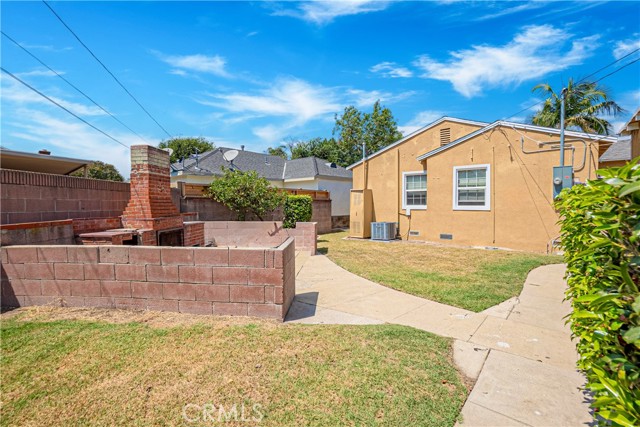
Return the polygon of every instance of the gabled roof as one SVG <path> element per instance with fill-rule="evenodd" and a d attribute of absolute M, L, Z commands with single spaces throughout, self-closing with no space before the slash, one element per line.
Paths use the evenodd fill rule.
<path fill-rule="evenodd" d="M 560 129 L 525 124 L 505 121 L 497 121 L 476 131 L 462 137 L 450 143 L 430 151 L 417 157 L 418 162 L 447 150 L 475 137 L 493 129 L 501 126 L 524 130 L 530 130 L 560 135 Z M 617 141 L 617 136 L 606 136 L 573 131 L 565 131 L 565 135 L 568 136 L 581 138 L 594 139 L 611 142 Z"/>
<path fill-rule="evenodd" d="M 7 169 L 28 171 L 52 174 L 67 175 L 75 171 L 92 162 L 91 160 L 87 160 L 48 155 L 46 154 L 32 153 L 10 150 L 2 148 L 0 151 L 0 167 Z"/>
<path fill-rule="evenodd" d="M 233 168 L 242 171 L 256 171 L 258 175 L 272 181 L 290 180 L 320 177 L 344 178 L 351 179 L 352 173 L 340 166 L 332 167 L 329 161 L 313 157 L 290 160 L 286 160 L 278 156 L 242 150 L 233 161 Z M 171 168 L 173 173 L 181 172 L 185 175 L 218 176 L 224 175 L 222 169 L 231 167 L 231 163 L 224 159 L 223 154 L 232 149 L 220 147 L 200 154 L 197 163 L 195 158 L 184 159 L 184 164 L 180 162 L 172 163 Z"/>
<path fill-rule="evenodd" d="M 612 144 L 599 159 L 600 162 L 625 161 L 631 160 L 631 135 L 627 136 L 619 137 L 617 141 Z"/>
<path fill-rule="evenodd" d="M 283 176 L 284 180 L 312 177 L 346 178 L 351 179 L 353 173 L 338 165 L 316 157 L 307 157 L 305 158 L 295 159 L 287 161 Z M 315 175 L 309 175 L 312 171 Z"/>
<path fill-rule="evenodd" d="M 634 115 L 631 118 L 624 126 L 620 133 L 624 135 L 630 134 L 631 131 L 640 129 L 640 109 L 638 109 Z"/>
<path fill-rule="evenodd" d="M 443 116 L 435 121 L 413 132 L 399 140 L 367 156 L 367 160 L 377 156 L 403 143 L 409 139 L 426 131 L 446 121 L 457 123 L 474 125 L 483 127 L 489 123 L 456 118 L 447 116 Z M 361 160 L 347 167 L 346 169 L 350 170 L 363 162 Z"/>

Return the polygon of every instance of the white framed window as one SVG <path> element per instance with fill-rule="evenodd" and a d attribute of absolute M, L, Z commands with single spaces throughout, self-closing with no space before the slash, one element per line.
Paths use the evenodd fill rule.
<path fill-rule="evenodd" d="M 423 171 L 418 171 L 414 172 L 403 172 L 403 194 L 402 209 L 426 209 L 427 205 L 427 174 Z"/>
<path fill-rule="evenodd" d="M 462 166 L 454 167 L 453 172 L 453 210 L 481 210 L 486 211 L 490 210 L 490 164 L 480 164 L 482 165 Z"/>

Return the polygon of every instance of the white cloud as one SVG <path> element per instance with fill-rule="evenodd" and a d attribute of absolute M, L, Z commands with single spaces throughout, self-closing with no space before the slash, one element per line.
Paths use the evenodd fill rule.
<path fill-rule="evenodd" d="M 32 50 L 42 50 L 52 52 L 61 52 L 68 51 L 73 49 L 72 47 L 68 47 L 56 48 L 55 46 L 49 45 L 39 45 L 24 43 L 22 42 L 20 43 L 24 48 Z"/>
<path fill-rule="evenodd" d="M 330 23 L 338 17 L 381 11 L 387 8 L 390 3 L 389 1 L 369 0 L 346 0 L 344 1 L 310 1 L 297 4 L 297 9 L 281 9 L 274 12 L 273 15 L 282 16 L 289 16 L 304 20 L 318 25 L 322 25 Z"/>
<path fill-rule="evenodd" d="M 384 62 L 377 64 L 370 68 L 370 71 L 374 73 L 378 73 L 385 77 L 394 78 L 407 78 L 413 76 L 413 72 L 405 67 L 399 66 L 393 62 Z"/>
<path fill-rule="evenodd" d="M 418 113 L 410 120 L 402 126 L 397 127 L 403 135 L 406 136 L 446 115 L 443 112 L 434 110 L 427 110 Z"/>
<path fill-rule="evenodd" d="M 8 132 L 9 136 L 38 143 L 40 147 L 49 149 L 53 155 L 57 155 L 90 160 L 100 160 L 114 165 L 123 176 L 128 177 L 130 172 L 130 160 L 129 149 L 118 144 L 73 118 L 61 118 L 40 110 L 35 110 L 28 108 L 19 108 L 10 119 L 3 118 L 4 126 L 9 125 L 18 131 Z M 140 143 L 139 138 L 132 134 L 116 133 L 108 131 L 110 135 L 127 145 Z M 13 148 L 22 149 L 18 146 Z"/>
<path fill-rule="evenodd" d="M 477 21 L 483 21 L 493 19 L 518 13 L 531 10 L 538 9 L 547 5 L 547 2 L 539 1 L 532 1 L 527 3 L 521 4 L 517 6 L 505 8 L 496 12 L 483 15 L 475 19 Z M 509 3 L 506 2 L 498 2 L 497 5 L 502 6 Z"/>
<path fill-rule="evenodd" d="M 213 101 L 205 100 L 198 101 L 202 104 L 221 108 L 229 112 L 261 117 L 270 116 L 288 117 L 293 123 L 301 124 L 324 115 L 336 112 L 341 108 L 337 95 L 334 90 L 320 86 L 314 86 L 302 80 L 291 78 L 277 80 L 271 87 L 254 94 L 245 93 L 217 94 L 209 94 Z"/>
<path fill-rule="evenodd" d="M 408 91 L 395 94 L 377 90 L 368 91 L 356 89 L 348 89 L 346 92 L 347 96 L 344 101 L 349 104 L 355 104 L 356 107 L 367 108 L 371 108 L 375 102 L 379 100 L 382 104 L 389 103 L 395 103 L 413 96 L 417 92 L 413 91 Z"/>
<path fill-rule="evenodd" d="M 64 75 L 65 73 L 61 71 L 58 71 L 54 72 L 50 70 L 32 70 L 34 71 L 15 73 L 15 75 L 22 78 L 25 77 L 52 77 L 56 76 L 56 73 L 61 74 L 59 75 Z"/>
<path fill-rule="evenodd" d="M 636 33 L 633 37 L 629 39 L 616 42 L 613 52 L 612 52 L 615 59 L 619 59 L 629 54 L 635 50 L 640 48 L 640 34 Z"/>
<path fill-rule="evenodd" d="M 19 105 L 38 104 L 53 106 L 52 103 L 40 95 L 6 75 L 2 75 L 1 79 L 2 85 L 2 100 L 15 103 Z M 81 116 L 101 116 L 106 114 L 104 111 L 97 107 L 69 101 L 52 95 L 47 95 L 48 97 L 69 110 Z M 43 90 L 44 93 L 51 92 Z"/>
<path fill-rule="evenodd" d="M 185 75 L 187 71 L 212 74 L 222 77 L 230 77 L 229 73 L 225 70 L 226 60 L 222 57 L 218 55 L 209 56 L 201 54 L 187 55 L 165 55 L 158 52 L 154 52 L 162 61 L 170 65 L 175 68 L 171 72 L 172 74 Z"/>
<path fill-rule="evenodd" d="M 591 55 L 597 46 L 596 42 L 599 36 L 586 37 L 572 41 L 569 49 L 563 49 L 573 36 L 564 30 L 549 25 L 527 26 L 509 42 L 503 46 L 476 45 L 464 50 L 450 52 L 451 59 L 441 62 L 424 55 L 415 60 L 414 65 L 424 71 L 421 77 L 451 82 L 455 90 L 468 98 L 479 95 L 487 88 L 510 85 L 518 85 L 525 81 L 536 79 L 554 71 L 559 71 L 578 64 Z"/>

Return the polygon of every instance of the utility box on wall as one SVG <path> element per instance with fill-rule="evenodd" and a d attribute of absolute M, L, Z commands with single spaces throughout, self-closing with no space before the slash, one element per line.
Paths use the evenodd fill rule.
<path fill-rule="evenodd" d="M 371 225 L 373 212 L 372 197 L 372 193 L 370 189 L 366 189 L 362 190 L 351 190 L 350 195 L 350 237 L 365 238 L 369 238 L 371 235 Z"/>
<path fill-rule="evenodd" d="M 558 196 L 561 191 L 565 188 L 569 188 L 573 186 L 573 166 L 557 166 L 553 168 L 553 194 L 554 198 Z"/>

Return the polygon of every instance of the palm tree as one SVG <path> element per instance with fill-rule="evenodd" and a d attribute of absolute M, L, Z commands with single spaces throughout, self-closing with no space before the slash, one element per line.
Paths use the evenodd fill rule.
<path fill-rule="evenodd" d="M 614 101 L 609 99 L 609 94 L 606 88 L 599 86 L 595 83 L 585 82 L 574 84 L 573 79 L 569 79 L 565 100 L 565 127 L 570 128 L 580 128 L 583 132 L 609 135 L 612 130 L 611 123 L 600 116 L 605 115 L 615 116 L 625 111 Z M 533 124 L 541 126 L 560 128 L 561 95 L 555 93 L 549 84 L 537 84 L 531 91 L 535 93 L 540 93 L 547 96 L 542 109 L 535 114 L 531 120 Z"/>

